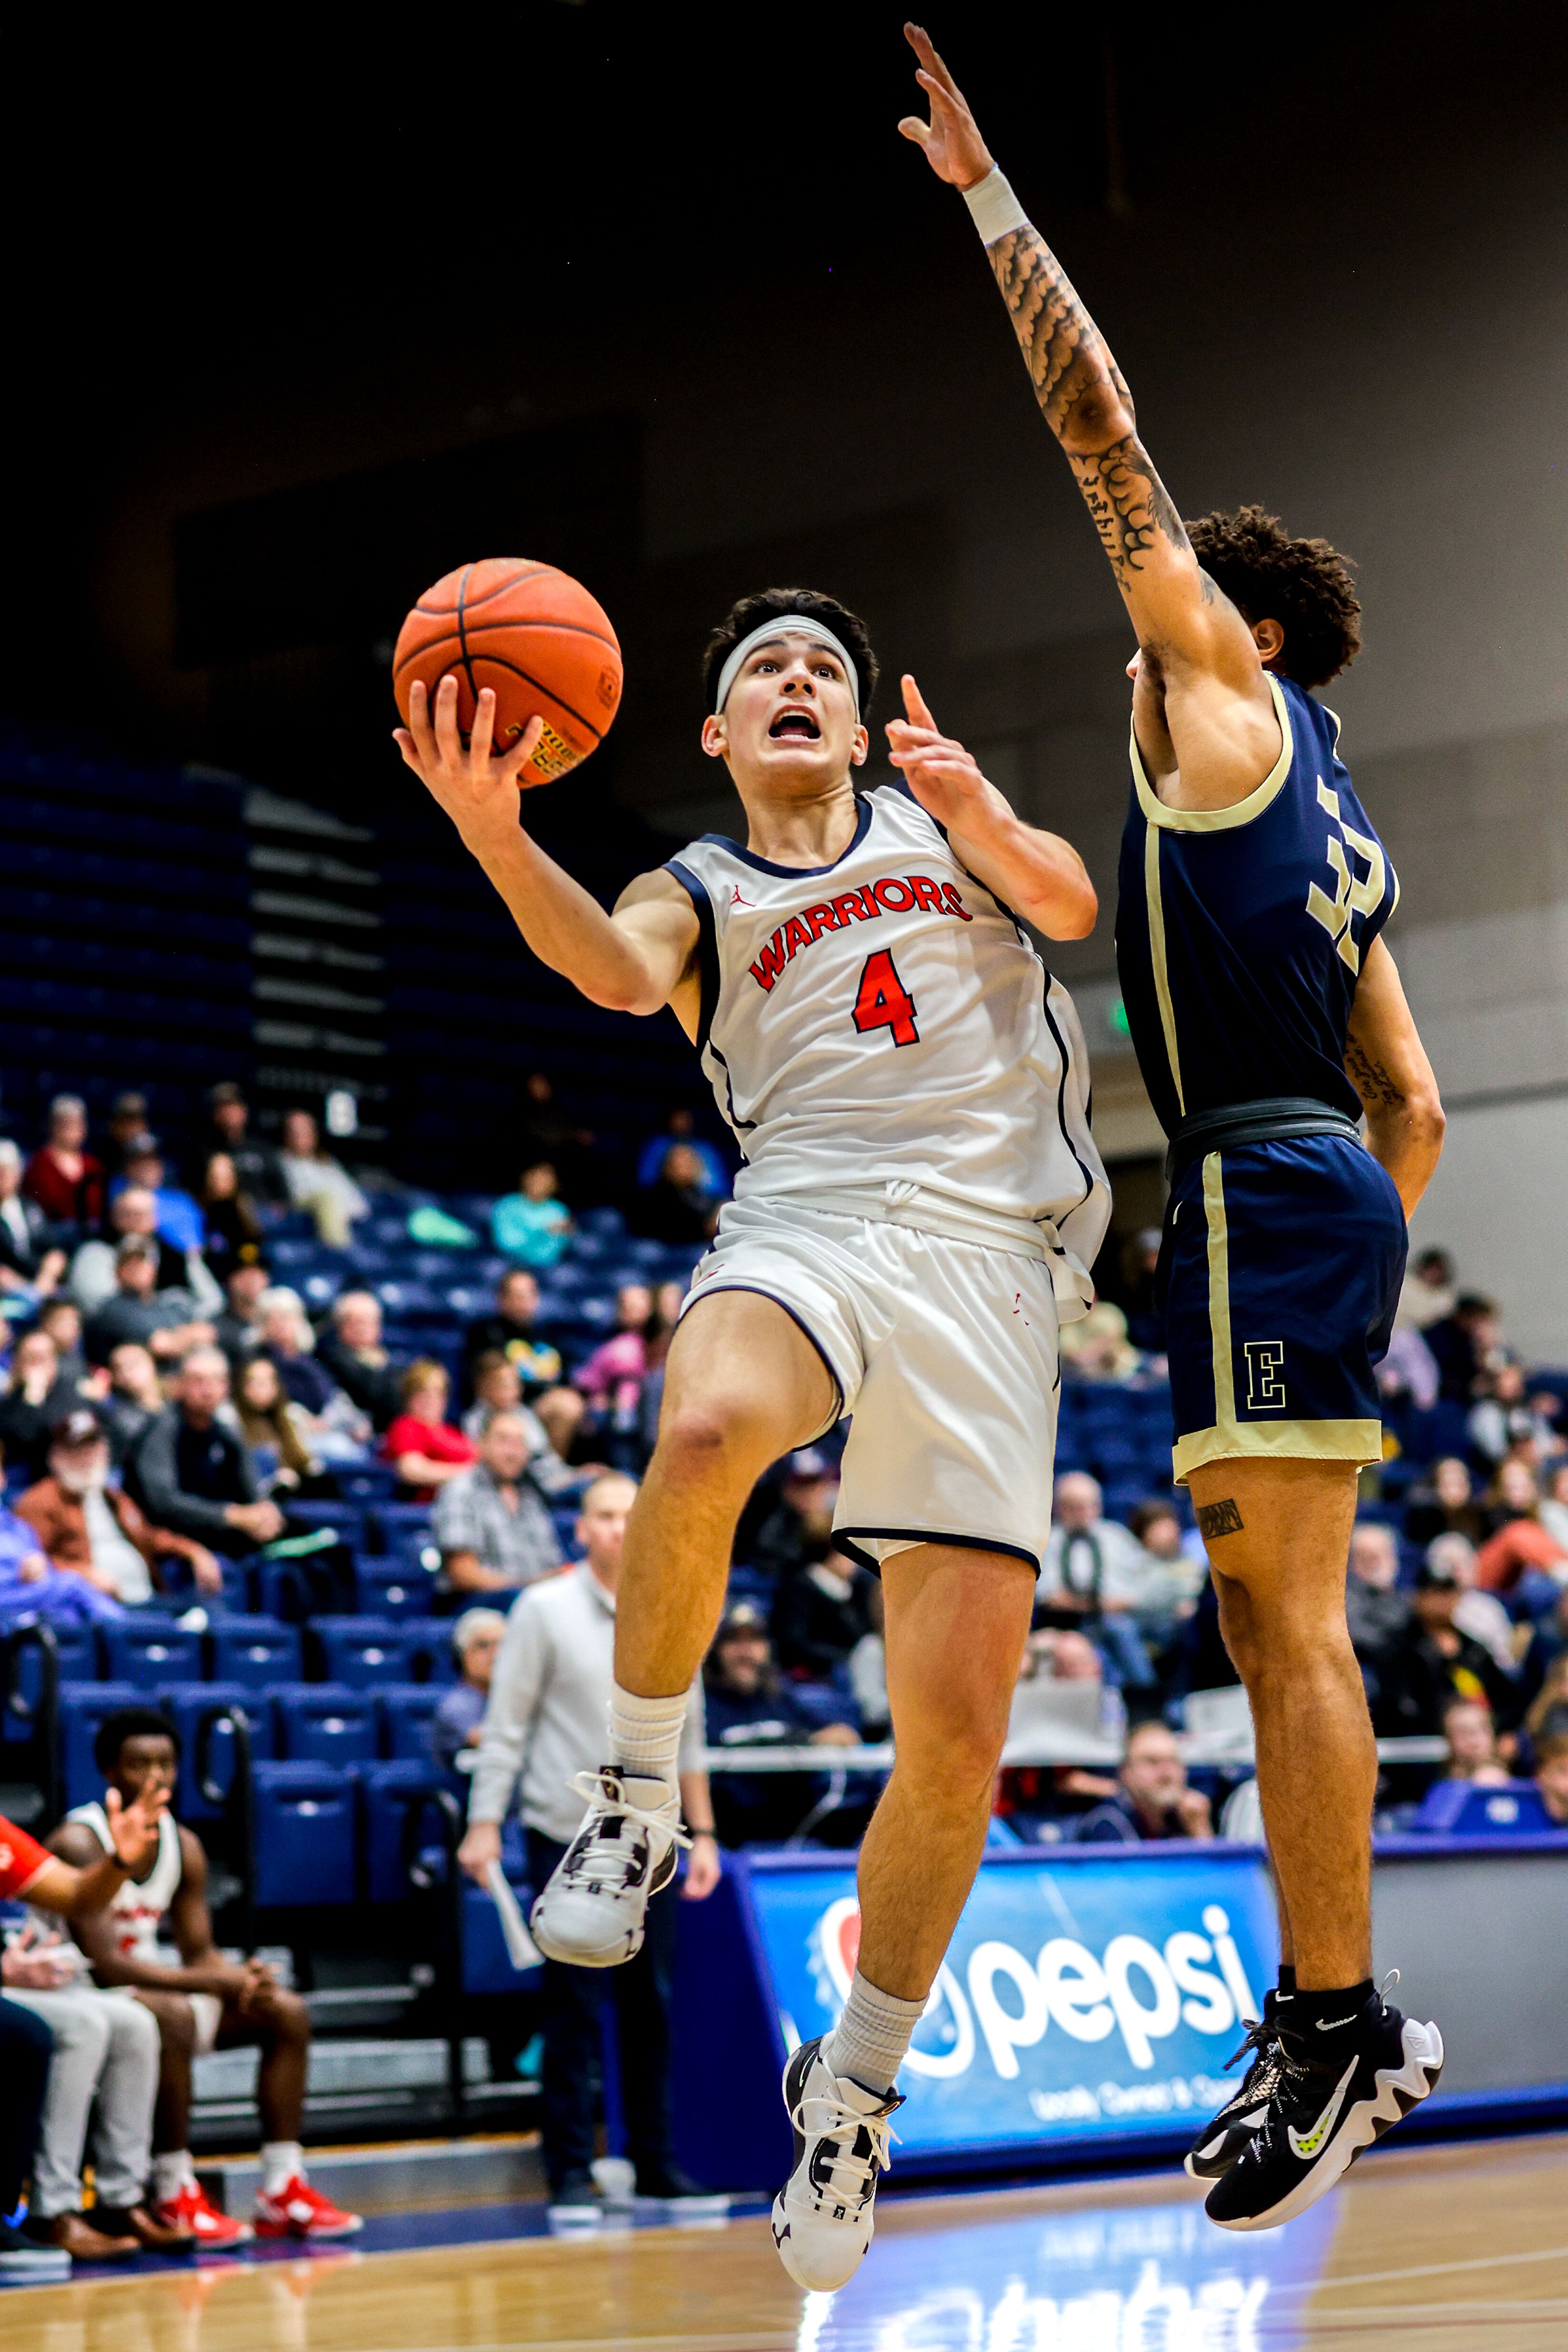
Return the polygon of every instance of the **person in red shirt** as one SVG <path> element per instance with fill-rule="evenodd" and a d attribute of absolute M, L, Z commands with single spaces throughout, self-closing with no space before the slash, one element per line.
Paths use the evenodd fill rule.
<path fill-rule="evenodd" d="M 55 1097 L 50 1107 L 48 1140 L 29 1159 L 21 1186 L 24 1195 L 33 1201 L 51 1224 L 93 1229 L 100 1223 L 104 1205 L 104 1171 L 101 1162 L 86 1150 L 87 1114 L 80 1097 L 64 1095 Z"/>
<path fill-rule="evenodd" d="M 431 1359 L 420 1359 L 411 1364 L 401 1381 L 403 1409 L 386 1431 L 381 1445 L 382 1457 L 395 1465 L 409 1501 L 432 1502 L 438 1488 L 479 1458 L 473 1443 L 445 1421 L 450 1383 L 443 1365 Z"/>

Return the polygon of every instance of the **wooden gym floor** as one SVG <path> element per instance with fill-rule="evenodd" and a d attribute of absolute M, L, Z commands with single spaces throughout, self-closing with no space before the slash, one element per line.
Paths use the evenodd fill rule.
<path fill-rule="evenodd" d="M 1568 2136 L 1390 2151 L 1359 2166 L 1338 2192 L 1284 2231 L 1244 2237 L 1215 2231 L 1181 2176 L 888 2201 L 869 2261 L 839 2297 L 802 2297 L 783 2275 L 760 2217 L 698 2229 L 608 2231 L 584 2239 L 494 2239 L 397 2252 L 276 2254 L 9 2292 L 0 2298 L 0 2337 L 8 2352 L 1285 2352 L 1285 2347 L 1420 2346 L 1422 2352 L 1562 2352 L 1568 2340 Z"/>

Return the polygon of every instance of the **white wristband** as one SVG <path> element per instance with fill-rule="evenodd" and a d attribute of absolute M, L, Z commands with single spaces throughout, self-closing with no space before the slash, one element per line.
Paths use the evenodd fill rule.
<path fill-rule="evenodd" d="M 988 247 L 1005 236 L 1028 226 L 1027 217 L 1001 169 L 994 165 L 984 180 L 962 193 L 984 244 Z"/>

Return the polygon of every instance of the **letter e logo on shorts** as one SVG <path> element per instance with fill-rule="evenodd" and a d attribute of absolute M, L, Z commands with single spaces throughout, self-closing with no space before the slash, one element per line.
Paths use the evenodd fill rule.
<path fill-rule="evenodd" d="M 1248 1372 L 1247 1405 L 1249 1412 L 1284 1411 L 1287 1401 L 1285 1385 L 1281 1377 L 1285 1346 L 1279 1341 L 1247 1341 L 1244 1343 Z"/>

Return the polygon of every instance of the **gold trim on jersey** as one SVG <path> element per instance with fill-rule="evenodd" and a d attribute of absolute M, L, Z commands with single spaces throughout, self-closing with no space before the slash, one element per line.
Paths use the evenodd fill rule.
<path fill-rule="evenodd" d="M 1237 1419 L 1228 1274 L 1228 1236 L 1220 1153 L 1206 1154 L 1203 1163 L 1203 1196 L 1205 1215 L 1215 1418 L 1212 1427 L 1183 1435 L 1173 1449 L 1173 1479 L 1184 1485 L 1194 1467 L 1238 1456 L 1344 1460 L 1364 1465 L 1383 1459 L 1382 1422 L 1369 1419 L 1238 1423 Z"/>
<path fill-rule="evenodd" d="M 1184 1102 L 1173 999 L 1170 991 L 1160 873 L 1160 831 L 1152 822 L 1146 827 L 1144 869 L 1152 966 L 1166 1051 L 1180 1112 L 1184 1116 Z"/>
<path fill-rule="evenodd" d="M 1192 832 L 1217 831 L 1245 825 L 1265 813 L 1283 785 L 1294 755 L 1293 735 L 1288 705 L 1276 677 L 1266 673 L 1282 734 L 1281 751 L 1271 771 L 1262 782 L 1241 802 L 1222 809 L 1205 811 L 1176 809 L 1163 803 L 1149 783 L 1133 726 L 1130 732 L 1131 771 L 1138 799 L 1147 821 L 1166 830 Z"/>

